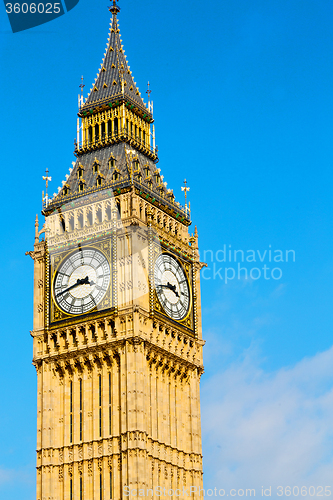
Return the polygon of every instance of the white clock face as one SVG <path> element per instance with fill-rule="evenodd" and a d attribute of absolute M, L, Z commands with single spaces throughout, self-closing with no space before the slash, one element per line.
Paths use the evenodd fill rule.
<path fill-rule="evenodd" d="M 155 289 L 159 300 L 164 310 L 172 319 L 179 320 L 183 319 L 187 315 L 190 304 L 190 296 L 188 282 L 182 267 L 175 258 L 168 254 L 162 254 L 156 260 L 154 273 Z"/>
<path fill-rule="evenodd" d="M 72 254 L 63 261 L 58 270 L 55 277 L 53 290 L 55 300 L 58 305 L 64 312 L 75 315 L 85 313 L 97 306 L 101 301 L 105 295 L 108 289 L 110 281 L 110 268 L 107 258 L 99 251 L 92 248 L 85 248 L 79 250 Z"/>

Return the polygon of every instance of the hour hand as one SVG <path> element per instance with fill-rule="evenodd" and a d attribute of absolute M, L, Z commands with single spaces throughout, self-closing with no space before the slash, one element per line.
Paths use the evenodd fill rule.
<path fill-rule="evenodd" d="M 77 282 L 72 285 L 58 294 L 57 297 L 58 297 L 76 287 L 83 284 L 88 284 L 92 285 L 95 283 L 93 282 L 89 282 L 89 277 L 87 276 L 83 279 L 77 279 Z"/>
<path fill-rule="evenodd" d="M 166 285 L 160 284 L 162 285 L 158 285 L 156 286 L 161 287 L 169 289 L 174 292 L 177 297 L 179 297 L 179 295 L 176 289 L 176 285 L 173 285 L 168 282 Z"/>

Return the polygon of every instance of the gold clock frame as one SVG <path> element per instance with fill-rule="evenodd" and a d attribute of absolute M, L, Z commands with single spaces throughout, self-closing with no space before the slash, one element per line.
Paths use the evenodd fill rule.
<path fill-rule="evenodd" d="M 114 272 L 112 262 L 112 243 L 110 237 L 107 238 L 85 241 L 79 244 L 77 243 L 70 248 L 65 249 L 49 250 L 49 263 L 48 270 L 50 279 L 47 292 L 49 301 L 49 326 L 58 326 L 63 322 L 67 324 L 80 321 L 80 319 L 87 320 L 90 316 L 97 317 L 100 312 L 105 316 L 105 311 L 113 309 L 112 296 L 113 298 L 113 276 Z M 103 254 L 107 260 L 110 268 L 110 279 L 107 291 L 103 298 L 96 306 L 85 313 L 79 314 L 70 314 L 63 311 L 58 305 L 54 297 L 54 292 L 53 288 L 56 275 L 61 265 L 69 256 L 78 251 L 79 246 L 83 249 L 91 248 L 97 250 Z"/>
<path fill-rule="evenodd" d="M 193 272 L 192 268 L 193 264 L 189 261 L 180 257 L 167 248 L 160 247 L 160 251 L 155 251 L 152 266 L 153 271 L 152 276 L 152 281 L 151 285 L 153 289 L 153 304 L 154 314 L 157 314 L 165 319 L 165 318 L 171 322 L 185 328 L 187 332 L 194 337 L 195 335 L 194 311 L 193 296 Z M 183 270 L 188 283 L 189 293 L 189 307 L 186 316 L 180 320 L 173 319 L 165 312 L 158 298 L 155 287 L 154 276 L 155 267 L 157 258 L 162 255 L 169 255 L 176 260 Z"/>

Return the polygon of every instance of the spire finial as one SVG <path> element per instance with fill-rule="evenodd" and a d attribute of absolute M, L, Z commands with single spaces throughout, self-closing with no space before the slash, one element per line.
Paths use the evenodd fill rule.
<path fill-rule="evenodd" d="M 45 198 L 43 194 L 43 202 L 45 207 L 47 207 L 48 203 L 48 182 L 52 180 L 52 179 L 49 175 L 49 171 L 47 167 L 46 172 L 46 176 L 41 177 L 46 181 L 46 185 Z"/>
<path fill-rule="evenodd" d="M 152 91 L 151 91 L 150 87 L 150 83 L 148 80 L 148 84 L 147 87 L 148 87 L 146 92 L 148 95 L 148 107 L 150 104 L 150 95 Z"/>
<path fill-rule="evenodd" d="M 81 79 L 81 85 L 80 83 L 79 88 L 81 88 L 81 96 L 83 96 L 83 90 L 85 86 L 84 82 L 83 84 L 84 78 L 82 74 Z"/>
<path fill-rule="evenodd" d="M 112 2 L 112 6 L 109 9 L 110 13 L 111 11 L 113 15 L 116 16 L 117 14 L 120 10 L 120 9 L 117 4 L 117 1 L 119 0 L 109 0 Z"/>
<path fill-rule="evenodd" d="M 185 211 L 187 215 L 189 211 L 189 207 L 187 205 L 187 193 L 190 189 L 187 185 L 187 181 L 185 178 L 184 182 L 184 186 L 181 187 L 181 189 L 184 193 L 185 197 Z"/>

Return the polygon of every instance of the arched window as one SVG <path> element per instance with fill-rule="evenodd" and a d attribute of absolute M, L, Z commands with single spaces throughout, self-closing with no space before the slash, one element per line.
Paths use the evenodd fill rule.
<path fill-rule="evenodd" d="M 121 215 L 121 203 L 119 199 L 116 200 L 116 205 L 119 215 L 120 217 Z"/>
<path fill-rule="evenodd" d="M 68 231 L 74 231 L 74 217 L 75 216 L 71 215 L 68 220 Z"/>
<path fill-rule="evenodd" d="M 96 222 L 101 223 L 102 221 L 102 211 L 100 207 L 96 212 Z"/>
<path fill-rule="evenodd" d="M 159 171 L 157 169 L 154 173 L 154 177 L 156 185 L 159 186 L 160 184 L 160 180 L 161 180 Z"/>
<path fill-rule="evenodd" d="M 107 125 L 107 130 L 108 138 L 111 138 L 112 134 L 112 121 L 110 120 L 108 120 Z"/>
<path fill-rule="evenodd" d="M 118 118 L 115 118 L 114 121 L 114 133 L 116 137 L 118 134 Z"/>
<path fill-rule="evenodd" d="M 95 161 L 93 162 L 92 169 L 93 173 L 98 173 L 99 171 L 99 162 L 95 156 Z"/>
<path fill-rule="evenodd" d="M 91 226 L 92 224 L 92 213 L 90 210 L 87 214 L 87 222 L 88 226 Z"/>
<path fill-rule="evenodd" d="M 83 215 L 81 212 L 78 216 L 78 227 L 79 229 L 83 228 Z"/>
<path fill-rule="evenodd" d="M 111 220 L 111 214 L 112 214 L 111 210 L 111 206 L 109 204 L 106 208 L 105 215 L 106 213 L 106 218 L 107 220 Z"/>
<path fill-rule="evenodd" d="M 135 173 L 140 171 L 139 165 L 140 165 L 138 158 L 135 158 L 133 161 L 133 170 Z"/>
<path fill-rule="evenodd" d="M 82 165 L 80 164 L 79 163 L 77 170 L 77 176 L 79 179 L 83 177 L 83 173 L 84 169 Z"/>

